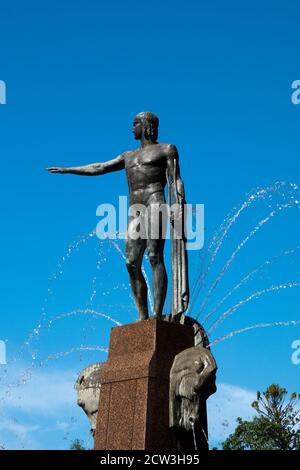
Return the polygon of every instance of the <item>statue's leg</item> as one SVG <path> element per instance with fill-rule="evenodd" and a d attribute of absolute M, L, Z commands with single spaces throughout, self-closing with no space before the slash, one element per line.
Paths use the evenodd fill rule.
<path fill-rule="evenodd" d="M 167 289 L 167 275 L 164 260 L 164 249 L 167 218 L 163 222 L 163 218 L 167 216 L 163 209 L 166 209 L 164 197 L 162 193 L 154 193 L 148 206 L 148 229 L 147 250 L 149 259 L 152 269 L 152 284 L 154 300 L 153 313 L 153 317 L 161 318 L 166 297 Z"/>
<path fill-rule="evenodd" d="M 128 236 L 126 242 L 126 265 L 129 275 L 132 290 L 139 315 L 139 320 L 144 320 L 149 319 L 147 293 L 147 286 L 141 268 L 143 256 L 146 248 L 146 240 L 141 238 L 134 239 L 130 237 L 132 230 L 135 230 L 134 219 L 130 219 L 128 227 Z"/>

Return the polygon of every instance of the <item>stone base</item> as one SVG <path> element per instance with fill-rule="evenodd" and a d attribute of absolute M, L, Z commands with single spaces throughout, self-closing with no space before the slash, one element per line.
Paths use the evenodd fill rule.
<path fill-rule="evenodd" d="M 105 364 L 101 375 L 101 390 L 95 439 L 95 450 L 176 450 L 177 446 L 173 433 L 169 428 L 169 374 L 175 355 L 185 349 L 194 346 L 194 332 L 191 326 L 184 325 L 153 319 L 113 328 L 111 334 L 108 360 Z"/>

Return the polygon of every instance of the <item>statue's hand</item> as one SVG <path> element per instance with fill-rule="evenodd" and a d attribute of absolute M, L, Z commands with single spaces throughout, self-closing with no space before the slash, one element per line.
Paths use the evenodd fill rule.
<path fill-rule="evenodd" d="M 67 168 L 61 167 L 50 167 L 45 169 L 51 173 L 67 173 Z"/>

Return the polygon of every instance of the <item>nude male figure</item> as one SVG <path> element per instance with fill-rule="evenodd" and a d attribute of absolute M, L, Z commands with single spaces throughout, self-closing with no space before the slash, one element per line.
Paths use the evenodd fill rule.
<path fill-rule="evenodd" d="M 152 284 L 154 301 L 153 312 L 153 317 L 161 318 L 167 290 L 167 277 L 163 254 L 165 239 L 162 226 L 154 226 L 160 223 L 156 215 L 157 209 L 166 203 L 164 192 L 168 173 L 170 188 L 174 201 L 180 204 L 184 201 L 184 189 L 180 174 L 178 162 L 178 153 L 175 145 L 167 144 L 161 144 L 157 143 L 159 120 L 155 114 L 148 112 L 141 112 L 135 118 L 133 124 L 133 132 L 135 139 L 141 142 L 140 147 L 135 150 L 128 151 L 123 153 L 112 160 L 101 163 L 97 163 L 76 167 L 51 167 L 46 169 L 52 173 L 67 173 L 86 176 L 95 176 L 125 169 L 128 183 L 130 198 L 130 205 L 141 204 L 147 208 L 147 237 L 143 238 L 134 236 L 137 226 L 135 216 L 129 217 L 126 245 L 126 264 L 140 320 L 145 320 L 149 318 L 147 295 L 147 286 L 141 268 L 144 254 L 146 249 L 152 269 Z M 151 237 L 152 232 L 161 234 L 157 237 Z"/>

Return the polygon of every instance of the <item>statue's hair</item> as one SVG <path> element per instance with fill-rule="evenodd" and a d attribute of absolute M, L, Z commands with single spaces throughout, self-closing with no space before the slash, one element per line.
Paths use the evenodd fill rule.
<path fill-rule="evenodd" d="M 86 368 L 82 370 L 77 379 L 75 384 L 75 388 L 78 392 L 81 389 L 85 388 L 89 388 L 91 386 L 95 387 L 96 385 L 100 385 L 99 378 L 100 380 L 100 374 L 102 370 L 103 366 L 103 362 L 99 362 L 90 365 L 86 367 Z"/>
<path fill-rule="evenodd" d="M 140 112 L 135 116 L 135 120 L 136 118 L 142 122 L 145 129 L 146 136 L 150 139 L 156 141 L 158 136 L 159 118 L 154 113 L 150 112 Z"/>

